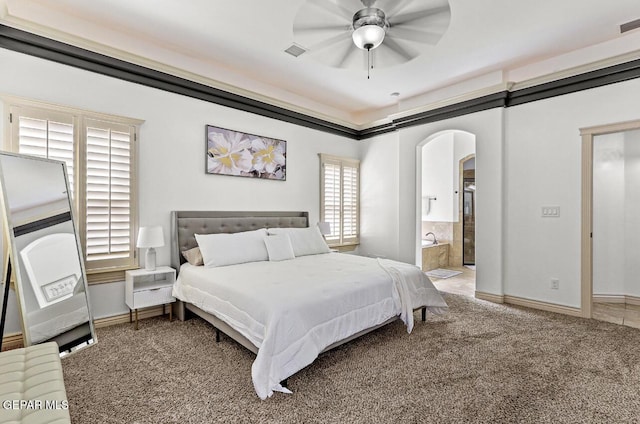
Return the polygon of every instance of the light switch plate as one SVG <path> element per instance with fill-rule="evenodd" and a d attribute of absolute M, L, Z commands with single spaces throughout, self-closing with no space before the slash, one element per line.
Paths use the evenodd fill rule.
<path fill-rule="evenodd" d="M 544 217 L 559 217 L 560 215 L 560 207 L 558 206 L 542 206 L 541 211 L 541 216 Z"/>

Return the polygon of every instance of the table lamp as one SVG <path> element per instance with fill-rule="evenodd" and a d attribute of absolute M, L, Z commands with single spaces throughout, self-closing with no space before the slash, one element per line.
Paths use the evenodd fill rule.
<path fill-rule="evenodd" d="M 156 255 L 155 248 L 164 246 L 164 238 L 162 226 L 152 226 L 150 227 L 141 227 L 138 234 L 137 245 L 138 248 L 147 248 L 145 259 L 145 269 L 149 271 L 154 271 L 156 267 Z"/>

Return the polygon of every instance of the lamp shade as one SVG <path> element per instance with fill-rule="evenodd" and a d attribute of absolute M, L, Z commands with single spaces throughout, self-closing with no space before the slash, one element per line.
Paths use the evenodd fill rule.
<path fill-rule="evenodd" d="M 318 226 L 322 235 L 327 235 L 331 234 L 331 227 L 329 222 L 318 222 Z"/>
<path fill-rule="evenodd" d="M 138 248 L 152 248 L 164 246 L 164 239 L 163 230 L 161 226 L 152 226 L 148 227 L 141 227 L 138 234 L 137 245 Z"/>
<path fill-rule="evenodd" d="M 371 50 L 376 48 L 383 42 L 385 35 L 385 30 L 380 26 L 373 24 L 367 24 L 369 25 L 364 25 L 356 29 L 352 34 L 354 44 L 359 48 L 365 50 Z"/>

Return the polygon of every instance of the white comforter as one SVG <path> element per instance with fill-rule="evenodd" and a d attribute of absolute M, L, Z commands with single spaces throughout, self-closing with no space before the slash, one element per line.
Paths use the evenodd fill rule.
<path fill-rule="evenodd" d="M 447 305 L 426 275 L 415 266 L 388 260 L 378 260 L 347 254 L 332 253 L 306 256 L 280 262 L 258 262 L 214 268 L 197 267 L 186 264 L 182 266 L 173 291 L 174 296 L 217 316 L 243 335 L 260 349 L 251 370 L 257 396 L 264 399 L 272 395 L 274 391 L 287 391 L 280 386 L 280 382 L 310 364 L 324 348 L 367 328 L 380 324 L 393 317 L 401 315 L 410 332 L 413 322 L 412 309 L 424 306 L 433 313 L 441 313 L 447 310 Z"/>

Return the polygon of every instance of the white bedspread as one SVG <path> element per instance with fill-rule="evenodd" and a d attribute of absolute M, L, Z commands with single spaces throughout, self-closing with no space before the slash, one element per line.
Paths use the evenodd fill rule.
<path fill-rule="evenodd" d="M 174 296 L 217 316 L 243 335 L 260 349 L 251 370 L 257 396 L 264 399 L 272 395 L 274 391 L 283 391 L 280 382 L 311 363 L 325 347 L 400 314 L 410 330 L 413 322 L 413 314 L 406 311 L 423 306 L 433 313 L 443 313 L 448 307 L 427 276 L 415 266 L 388 260 L 378 260 L 347 254 L 331 253 L 306 256 L 280 262 L 257 262 L 214 268 L 197 267 L 187 264 L 182 266 L 173 291 Z M 391 277 L 400 274 L 400 281 Z"/>

